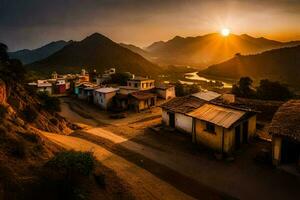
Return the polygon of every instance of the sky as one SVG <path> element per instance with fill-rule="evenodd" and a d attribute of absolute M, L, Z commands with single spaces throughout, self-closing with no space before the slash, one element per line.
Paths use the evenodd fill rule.
<path fill-rule="evenodd" d="M 296 40 L 300 40 L 300 0 L 144 0 L 24 0 L 0 0 L 0 41 L 8 45 L 10 51 L 26 48 L 30 49 L 39 47 L 51 41 L 64 40 L 80 40 L 95 32 L 103 34 L 117 42 L 130 43 L 142 47 L 149 45 L 153 42 L 163 40 L 168 40 L 177 35 L 185 37 L 190 36 L 196 36 L 216 32 L 225 27 L 230 29 L 234 34 L 241 34 L 245 33 L 257 37 L 265 37 L 283 41 Z"/>

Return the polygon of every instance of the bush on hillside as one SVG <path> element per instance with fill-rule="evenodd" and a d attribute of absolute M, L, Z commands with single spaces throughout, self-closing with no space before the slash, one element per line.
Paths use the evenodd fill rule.
<path fill-rule="evenodd" d="M 257 95 L 256 93 L 257 98 L 267 100 L 286 100 L 291 98 L 294 96 L 292 92 L 290 91 L 288 87 L 276 81 L 274 82 L 267 79 L 263 79 L 265 80 L 261 80 L 260 83 L 259 87 L 257 87 Z"/>
<path fill-rule="evenodd" d="M 60 104 L 60 103 L 59 99 L 55 97 L 51 97 L 45 92 L 40 92 L 39 91 L 38 96 L 41 101 L 42 105 L 42 107 L 45 109 L 50 112 L 57 112 L 61 111 Z"/>
<path fill-rule="evenodd" d="M 95 159 L 92 153 L 88 152 L 82 152 L 76 151 L 70 150 L 72 151 L 64 151 L 59 153 L 46 163 L 46 168 L 50 169 L 47 172 L 48 174 L 46 178 L 49 183 L 54 185 L 58 187 L 61 191 L 62 199 L 77 199 L 81 191 L 79 187 L 82 182 L 84 177 L 90 176 L 94 170 L 95 166 Z"/>

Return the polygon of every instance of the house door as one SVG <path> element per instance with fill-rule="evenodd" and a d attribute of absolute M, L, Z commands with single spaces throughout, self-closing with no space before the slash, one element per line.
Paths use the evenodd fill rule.
<path fill-rule="evenodd" d="M 173 113 L 169 113 L 169 126 L 173 128 L 175 128 L 175 114 Z"/>
<path fill-rule="evenodd" d="M 288 139 L 284 139 L 282 140 L 281 155 L 281 162 L 284 164 L 289 164 L 298 162 L 300 154 L 300 144 L 295 142 Z"/>
<path fill-rule="evenodd" d="M 240 146 L 241 141 L 240 143 L 241 137 L 241 129 L 240 125 L 236 127 L 235 130 L 235 147 L 237 150 Z"/>
<path fill-rule="evenodd" d="M 243 143 L 248 143 L 248 121 L 247 121 L 243 123 Z"/>
<path fill-rule="evenodd" d="M 153 98 L 151 98 L 151 105 L 150 103 L 151 106 L 155 106 L 155 99 Z"/>

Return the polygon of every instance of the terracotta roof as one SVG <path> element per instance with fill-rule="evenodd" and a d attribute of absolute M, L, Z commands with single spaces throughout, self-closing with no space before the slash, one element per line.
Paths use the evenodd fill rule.
<path fill-rule="evenodd" d="M 226 128 L 230 128 L 233 124 L 243 117 L 246 113 L 246 112 L 238 110 L 236 110 L 224 107 L 211 104 L 205 104 L 199 108 L 189 113 L 188 114 L 188 115 L 197 119 L 203 120 Z"/>
<path fill-rule="evenodd" d="M 161 105 L 162 108 L 172 112 L 176 112 L 185 114 L 190 112 L 197 108 L 198 108 L 206 103 L 207 102 L 203 100 L 196 97 L 190 96 L 185 96 L 183 97 L 178 97 L 174 98 L 167 102 Z"/>
<path fill-rule="evenodd" d="M 295 140 L 300 142 L 300 100 L 290 100 L 282 105 L 277 111 L 274 116 L 272 120 L 271 124 L 269 128 L 269 133 L 275 135 L 287 136 L 288 137 Z"/>
<path fill-rule="evenodd" d="M 131 94 L 129 95 L 139 100 L 143 100 L 148 99 L 154 97 L 158 96 L 157 95 L 152 93 L 140 91 L 138 92 L 129 93 Z"/>

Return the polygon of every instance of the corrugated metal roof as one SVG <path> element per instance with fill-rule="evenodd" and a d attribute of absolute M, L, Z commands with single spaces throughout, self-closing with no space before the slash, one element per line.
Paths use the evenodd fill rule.
<path fill-rule="evenodd" d="M 119 88 L 105 87 L 107 88 L 100 88 L 95 90 L 96 92 L 103 93 L 107 93 L 114 92 L 119 90 Z"/>
<path fill-rule="evenodd" d="M 199 108 L 187 114 L 197 119 L 203 120 L 223 127 L 228 128 L 241 118 L 246 112 L 241 111 L 223 107 L 210 104 L 205 104 Z"/>
<path fill-rule="evenodd" d="M 192 95 L 192 96 L 202 99 L 206 101 L 210 101 L 219 97 L 220 95 L 221 97 L 221 94 L 211 91 L 203 91 L 193 94 Z"/>

